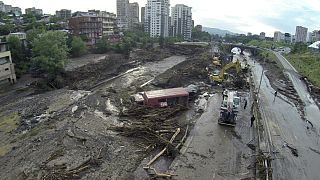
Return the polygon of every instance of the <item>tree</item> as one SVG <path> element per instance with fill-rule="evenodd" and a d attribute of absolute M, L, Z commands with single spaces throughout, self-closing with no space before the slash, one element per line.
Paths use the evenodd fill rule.
<path fill-rule="evenodd" d="M 87 50 L 87 47 L 83 40 L 79 37 L 75 36 L 72 38 L 71 47 L 71 53 L 73 57 L 78 57 L 82 55 L 86 54 Z"/>
<path fill-rule="evenodd" d="M 54 31 L 56 32 L 50 31 L 45 33 L 44 33 L 40 36 L 34 40 L 33 45 L 32 51 L 33 53 L 32 62 L 34 66 L 38 69 L 47 73 L 50 75 L 56 76 L 59 72 L 63 71 L 63 69 L 67 61 L 68 55 L 68 49 L 66 43 L 66 34 L 62 32 Z"/>
<path fill-rule="evenodd" d="M 8 24 L 0 25 L 0 35 L 7 35 L 13 31 L 14 31 L 14 25 L 12 24 L 6 23 Z"/>
<path fill-rule="evenodd" d="M 110 45 L 109 45 L 107 37 L 104 36 L 103 38 L 102 36 L 101 40 L 100 38 L 96 44 L 96 50 L 95 48 L 96 53 L 101 54 L 108 52 L 110 49 Z"/>
<path fill-rule="evenodd" d="M 16 67 L 16 71 L 18 76 L 20 76 L 25 73 L 28 69 L 29 62 L 26 56 L 25 49 L 21 42 L 19 38 L 14 36 L 10 36 L 7 41 L 8 41 L 9 48 L 11 52 L 12 56 L 13 63 L 15 63 Z"/>
<path fill-rule="evenodd" d="M 307 45 L 301 42 L 298 42 L 294 44 L 292 52 L 295 53 L 302 53 L 307 51 Z"/>

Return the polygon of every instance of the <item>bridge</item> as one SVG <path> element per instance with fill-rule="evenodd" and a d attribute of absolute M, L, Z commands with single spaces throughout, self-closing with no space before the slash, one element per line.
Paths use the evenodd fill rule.
<path fill-rule="evenodd" d="M 224 43 L 226 44 L 222 44 L 226 47 L 226 51 L 229 52 L 231 52 L 232 49 L 236 47 L 240 48 L 241 49 L 241 53 L 242 55 L 244 51 L 248 51 L 251 52 L 252 55 L 255 56 L 257 55 L 259 50 L 261 50 L 261 49 L 257 47 L 249 46 L 241 44 L 234 44 Z"/>

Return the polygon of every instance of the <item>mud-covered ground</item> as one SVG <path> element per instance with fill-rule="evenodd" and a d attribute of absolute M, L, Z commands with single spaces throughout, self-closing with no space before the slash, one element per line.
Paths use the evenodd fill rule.
<path fill-rule="evenodd" d="M 264 68 L 264 72 L 267 77 L 269 80 L 272 88 L 276 90 L 278 94 L 279 93 L 288 98 L 289 99 L 285 99 L 280 96 L 277 97 L 284 99 L 282 100 L 287 101 L 293 102 L 301 114 L 301 117 L 304 118 L 304 108 L 303 103 L 288 76 L 284 71 L 283 67 L 280 62 L 268 60 L 264 61 L 258 58 L 254 57 L 257 62 L 261 64 Z"/>
<path fill-rule="evenodd" d="M 141 50 L 133 52 L 130 57 L 115 54 L 108 56 L 103 60 L 80 67 L 66 73 L 66 77 L 60 80 L 66 84 L 64 88 L 34 95 L 30 94 L 18 98 L 14 98 L 15 91 L 0 97 L 7 100 L 0 108 L 0 173 L 2 178 L 7 179 L 128 179 L 134 178 L 134 173 L 141 162 L 152 150 L 160 147 L 146 148 L 145 140 L 134 136 L 129 137 L 121 135 L 119 131 L 113 131 L 114 127 L 121 127 L 137 117 L 126 113 L 130 108 L 129 96 L 138 91 L 151 88 L 161 88 L 161 86 L 154 86 L 152 79 L 157 79 L 157 76 L 165 72 L 168 79 L 172 79 L 176 75 L 170 68 L 175 69 L 182 66 L 176 65 L 184 61 L 183 66 L 195 68 L 194 72 L 201 74 L 202 66 L 196 61 L 203 61 L 202 56 L 206 49 L 194 47 L 174 47 L 167 49 L 156 49 L 146 53 Z M 168 122 L 175 122 L 174 119 L 179 117 L 185 110 L 181 110 L 176 113 L 171 113 L 169 108 L 169 112 L 153 111 L 138 120 L 144 120 L 156 115 L 163 120 L 164 125 Z M 182 129 L 180 137 L 184 134 L 186 123 L 172 124 Z M 186 86 L 192 83 L 186 80 L 181 84 L 176 84 L 176 86 Z M 152 80 L 144 86 L 136 86 L 136 84 L 142 84 L 144 80 Z M 205 81 L 208 77 L 196 76 L 200 82 Z M 204 83 L 199 83 L 202 90 L 209 88 Z M 174 55 L 178 56 L 167 60 L 163 59 Z M 157 67 L 159 71 L 153 71 L 151 67 Z M 178 139 L 173 143 L 180 143 Z M 171 82 L 170 86 L 174 86 Z"/>

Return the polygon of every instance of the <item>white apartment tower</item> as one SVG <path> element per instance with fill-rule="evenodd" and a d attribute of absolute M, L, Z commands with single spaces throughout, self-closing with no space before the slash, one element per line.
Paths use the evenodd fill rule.
<path fill-rule="evenodd" d="M 296 35 L 296 41 L 294 42 L 301 42 L 306 43 L 307 39 L 307 36 L 308 28 L 307 28 L 300 26 L 296 26 L 296 32 L 295 37 Z"/>
<path fill-rule="evenodd" d="M 127 30 L 129 25 L 129 21 L 128 23 L 129 17 L 129 0 L 117 0 L 117 25 L 120 30 Z"/>
<path fill-rule="evenodd" d="M 178 4 L 174 7 L 172 7 L 171 16 L 172 35 L 177 37 L 178 36 L 184 37 L 182 38 L 185 40 L 191 40 L 192 28 L 192 14 L 191 10 L 192 8 L 182 4 Z"/>
<path fill-rule="evenodd" d="M 145 8 L 145 22 L 144 26 L 145 32 L 147 32 L 150 36 L 151 37 L 168 37 L 169 33 L 169 22 L 170 4 L 169 0 L 148 0 L 146 5 Z"/>

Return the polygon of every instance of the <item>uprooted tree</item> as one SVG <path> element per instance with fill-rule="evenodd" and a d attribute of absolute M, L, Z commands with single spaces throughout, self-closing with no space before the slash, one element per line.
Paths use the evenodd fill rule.
<path fill-rule="evenodd" d="M 42 34 L 42 35 L 35 39 L 32 45 L 32 54 L 33 52 L 32 59 L 32 65 L 41 71 L 50 75 L 54 77 L 55 76 L 60 72 L 64 70 L 63 69 L 67 61 L 68 55 L 68 49 L 66 43 L 66 34 L 62 32 L 54 32 L 50 31 Z"/>

